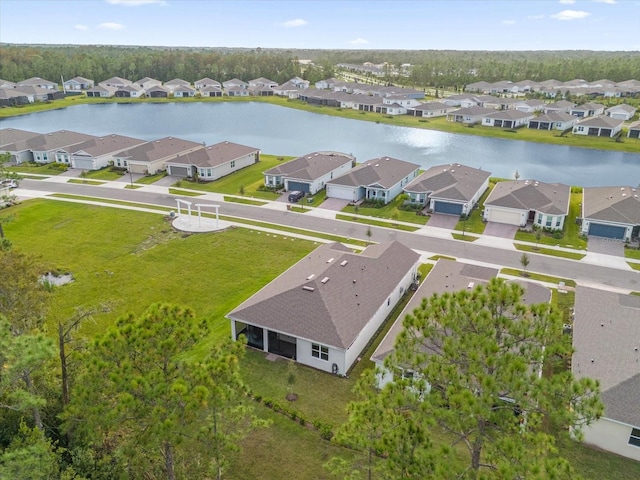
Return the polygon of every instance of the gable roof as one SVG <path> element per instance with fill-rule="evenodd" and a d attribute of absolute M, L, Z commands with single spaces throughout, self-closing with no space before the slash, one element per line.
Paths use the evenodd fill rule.
<path fill-rule="evenodd" d="M 198 167 L 215 167 L 232 161 L 255 152 L 259 152 L 259 149 L 231 142 L 225 141 L 179 156 L 168 163 L 172 164 L 191 165 Z"/>
<path fill-rule="evenodd" d="M 433 166 L 419 176 L 404 187 L 404 191 L 419 193 L 429 193 L 431 196 L 461 201 L 470 201 L 489 177 L 491 173 L 489 172 L 459 164 L 450 164 L 446 165 Z"/>
<path fill-rule="evenodd" d="M 520 181 L 506 181 L 497 183 L 485 202 L 485 206 L 491 207 L 492 206 L 510 208 L 522 210 L 535 210 L 544 214 L 557 215 L 568 215 L 570 192 L 570 186 L 562 184 L 549 184 L 532 180 Z"/>
<path fill-rule="evenodd" d="M 481 116 L 496 112 L 494 111 L 496 110 L 479 106 L 471 106 L 473 107 L 461 108 L 450 113 L 450 115 L 475 116 Z"/>
<path fill-rule="evenodd" d="M 640 120 L 638 121 L 636 121 L 630 124 L 628 128 L 630 130 L 639 130 L 640 128 Z"/>
<path fill-rule="evenodd" d="M 432 102 L 426 102 L 421 104 L 414 107 L 409 107 L 410 110 L 424 111 L 441 110 L 451 109 L 453 107 L 440 102 L 434 101 Z"/>
<path fill-rule="evenodd" d="M 145 140 L 135 138 L 116 134 L 93 138 L 80 144 L 74 146 L 73 153 L 75 155 L 80 155 L 83 153 L 95 157 L 117 152 L 145 143 Z"/>
<path fill-rule="evenodd" d="M 211 86 L 220 87 L 221 83 L 208 77 L 205 77 L 201 79 L 194 82 L 194 85 L 202 87 L 203 86 Z"/>
<path fill-rule="evenodd" d="M 606 113 L 622 111 L 623 112 L 632 114 L 636 112 L 636 108 L 630 105 L 626 104 L 620 104 L 606 109 Z"/>
<path fill-rule="evenodd" d="M 57 83 L 38 77 L 31 77 L 31 78 L 18 82 L 17 81 L 17 86 L 35 86 L 46 85 L 54 87 L 57 86 Z"/>
<path fill-rule="evenodd" d="M 596 117 L 590 117 L 580 121 L 576 125 L 576 126 L 580 125 L 581 126 L 601 128 L 616 128 L 620 126 L 625 122 L 621 119 L 615 119 L 608 116 L 601 115 Z"/>
<path fill-rule="evenodd" d="M 576 288 L 575 309 L 575 317 L 573 325 L 573 345 L 575 350 L 572 361 L 572 370 L 576 378 L 589 377 L 600 381 L 601 388 L 606 417 L 640 427 L 640 363 L 640 346 L 638 342 L 640 338 L 640 297 L 579 286 Z"/>
<path fill-rule="evenodd" d="M 407 176 L 418 169 L 419 165 L 389 157 L 380 157 L 360 164 L 350 171 L 343 175 L 334 179 L 326 183 L 357 187 L 378 185 L 383 188 L 391 188 Z"/>
<path fill-rule="evenodd" d="M 105 80 L 104 80 L 98 83 L 101 84 L 108 84 L 125 85 L 129 85 L 133 83 L 130 80 L 115 76 Z"/>
<path fill-rule="evenodd" d="M 485 118 L 500 119 L 515 120 L 519 120 L 527 118 L 533 118 L 533 115 L 534 114 L 511 109 L 513 110 L 504 110 L 489 114 L 484 116 Z"/>
<path fill-rule="evenodd" d="M 583 190 L 583 214 L 584 218 L 636 225 L 640 225 L 640 189 L 631 187 L 585 187 Z"/>
<path fill-rule="evenodd" d="M 229 318 L 274 330 L 283 333 L 341 349 L 348 349 L 384 302 L 396 289 L 401 280 L 419 261 L 420 255 L 399 242 L 395 241 L 367 247 L 361 254 L 354 253 L 342 244 L 333 243 L 320 246 L 227 315 Z"/>
<path fill-rule="evenodd" d="M 79 76 L 77 76 L 73 78 L 65 81 L 64 83 L 72 83 L 70 82 L 85 84 L 92 84 L 93 82 L 93 80 L 87 79 L 83 77 Z"/>
<path fill-rule="evenodd" d="M 546 114 L 542 115 L 530 120 L 536 122 L 561 122 L 561 123 L 569 121 L 578 121 L 577 117 L 568 113 L 561 111 L 551 111 Z"/>
<path fill-rule="evenodd" d="M 546 105 L 546 109 L 567 109 L 572 108 L 576 106 L 576 104 L 565 100 L 559 100 L 559 101 Z"/>
<path fill-rule="evenodd" d="M 267 175 L 279 175 L 294 179 L 307 180 L 314 180 L 347 163 L 355 162 L 355 158 L 349 155 L 338 152 L 315 152 L 297 158 L 282 164 L 276 166 L 264 172 Z"/>
<path fill-rule="evenodd" d="M 167 137 L 157 140 L 145 143 L 119 153 L 116 157 L 129 159 L 132 161 L 151 162 L 174 155 L 185 153 L 198 147 L 203 148 L 202 144 L 182 139 L 171 137 Z"/>
<path fill-rule="evenodd" d="M 12 144 L 3 146 L 7 151 L 22 151 L 26 150 L 37 151 L 49 151 L 72 147 L 73 146 L 91 139 L 95 138 L 94 136 L 72 131 L 62 130 L 45 134 L 41 134 L 18 141 Z"/>
<path fill-rule="evenodd" d="M 30 138 L 36 137 L 40 135 L 39 133 L 23 130 L 12 128 L 5 128 L 0 130 L 0 147 L 18 142 L 24 141 Z"/>
<path fill-rule="evenodd" d="M 189 86 L 190 84 L 191 83 L 182 79 L 176 78 L 171 80 L 164 83 L 165 86 Z"/>

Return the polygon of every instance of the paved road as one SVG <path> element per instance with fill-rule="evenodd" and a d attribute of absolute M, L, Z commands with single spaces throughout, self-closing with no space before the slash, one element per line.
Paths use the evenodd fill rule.
<path fill-rule="evenodd" d="M 413 232 L 408 232 L 371 226 L 371 240 L 377 242 L 396 239 L 416 250 L 430 252 L 483 263 L 521 269 L 521 252 L 497 248 L 449 239 L 432 237 Z M 530 260 L 529 271 L 543 273 L 555 276 L 575 279 L 580 284 L 590 286 L 603 285 L 619 289 L 640 290 L 640 272 L 578 262 L 550 256 L 528 253 Z M 368 226 L 360 224 L 270 208 L 250 206 L 236 203 L 224 203 L 221 214 L 256 220 L 314 231 L 320 231 L 367 241 L 366 231 Z M 176 208 L 175 196 L 167 194 L 124 189 L 104 188 L 85 185 L 24 179 L 20 182 L 22 188 L 32 190 L 65 193 L 145 203 L 164 206 L 172 209 Z M 184 197 L 191 202 L 195 199 Z"/>

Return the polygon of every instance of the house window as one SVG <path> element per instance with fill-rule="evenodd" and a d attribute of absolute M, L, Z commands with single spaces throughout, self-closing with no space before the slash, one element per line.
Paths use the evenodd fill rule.
<path fill-rule="evenodd" d="M 116 160 L 116 164 L 119 168 L 121 166 L 121 162 L 120 159 L 118 159 Z"/>
<path fill-rule="evenodd" d="M 539 214 L 537 223 L 540 225 L 542 224 L 542 215 L 540 215 Z"/>
<path fill-rule="evenodd" d="M 328 347 L 326 346 L 321 345 L 317 344 L 312 344 L 312 357 L 322 359 L 320 360 L 328 361 L 329 359 L 329 354 Z"/>
<path fill-rule="evenodd" d="M 123 163 L 124 167 L 127 167 L 127 162 L 125 159 Z"/>
<path fill-rule="evenodd" d="M 546 225 L 547 227 L 551 227 L 552 223 L 553 216 L 552 218 L 552 216 L 548 216 L 546 221 Z"/>
<path fill-rule="evenodd" d="M 556 227 L 560 227 L 561 223 L 561 219 L 558 217 L 556 221 Z"/>
<path fill-rule="evenodd" d="M 231 168 L 235 168 L 235 161 L 231 161 Z"/>
<path fill-rule="evenodd" d="M 635 446 L 640 447 L 640 429 L 636 428 L 632 428 L 632 431 L 629 440 L 628 444 Z"/>

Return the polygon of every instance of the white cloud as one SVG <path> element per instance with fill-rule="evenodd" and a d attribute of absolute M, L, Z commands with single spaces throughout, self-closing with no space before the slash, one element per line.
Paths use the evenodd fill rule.
<path fill-rule="evenodd" d="M 527 16 L 528 19 L 532 20 L 543 19 L 544 17 L 544 15 L 540 14 L 541 15 L 537 15 Z"/>
<path fill-rule="evenodd" d="M 560 3 L 563 4 L 574 4 L 576 0 L 560 0 Z"/>
<path fill-rule="evenodd" d="M 362 45 L 370 43 L 365 39 L 361 38 L 358 38 L 348 42 L 352 45 Z"/>
<path fill-rule="evenodd" d="M 558 20 L 570 20 L 583 19 L 589 16 L 590 14 L 589 12 L 572 10 L 565 10 L 555 14 L 551 15 L 551 18 Z"/>
<path fill-rule="evenodd" d="M 615 4 L 618 2 L 615 0 L 592 0 L 597 3 Z"/>
<path fill-rule="evenodd" d="M 517 22 L 515 20 L 511 19 L 507 20 L 503 20 L 502 23 L 502 24 L 507 25 L 513 25 Z"/>
<path fill-rule="evenodd" d="M 282 23 L 281 25 L 285 27 L 299 27 L 307 25 L 307 21 L 303 19 L 294 19 Z"/>
<path fill-rule="evenodd" d="M 106 2 L 113 5 L 134 6 L 138 6 L 156 4 L 163 5 L 167 4 L 165 0 L 106 0 Z"/>
<path fill-rule="evenodd" d="M 82 31 L 88 31 L 89 29 L 89 27 L 85 25 L 79 24 L 77 24 L 73 27 L 77 30 Z"/>
<path fill-rule="evenodd" d="M 121 30 L 125 28 L 125 26 L 121 24 L 117 23 L 110 22 L 106 22 L 98 25 L 98 28 L 102 29 L 111 30 Z"/>

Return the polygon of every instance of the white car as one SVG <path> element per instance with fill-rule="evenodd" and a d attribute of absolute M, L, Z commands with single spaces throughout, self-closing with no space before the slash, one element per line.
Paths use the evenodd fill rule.
<path fill-rule="evenodd" d="M 4 187 L 15 188 L 19 187 L 18 186 L 18 184 L 16 180 L 11 179 L 8 179 L 0 181 L 0 185 Z"/>

